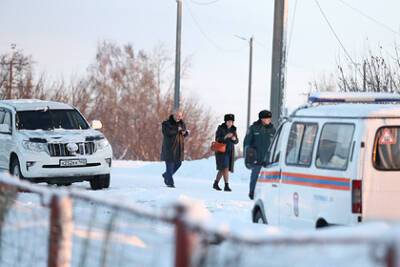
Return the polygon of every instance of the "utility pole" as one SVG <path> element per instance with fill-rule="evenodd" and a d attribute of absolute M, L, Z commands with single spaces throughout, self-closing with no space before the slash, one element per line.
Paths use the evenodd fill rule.
<path fill-rule="evenodd" d="M 12 97 L 12 91 L 13 73 L 13 64 L 15 52 L 16 45 L 15 44 L 11 44 L 12 54 L 11 52 L 11 57 L 9 65 L 9 75 L 8 88 L 6 96 L 6 99 L 11 99 Z"/>
<path fill-rule="evenodd" d="M 176 0 L 177 2 L 177 18 L 176 39 L 176 49 L 175 70 L 175 75 L 174 106 L 174 111 L 179 110 L 180 106 L 180 83 L 181 61 L 181 41 L 182 19 L 182 0 Z"/>
<path fill-rule="evenodd" d="M 233 35 L 236 37 L 249 43 L 250 52 L 249 57 L 249 71 L 248 90 L 248 97 L 247 116 L 247 128 L 251 127 L 250 126 L 251 108 L 251 100 L 252 80 L 252 73 L 253 49 L 253 45 L 254 37 L 252 36 L 248 39 L 244 37 L 237 35 Z"/>
<path fill-rule="evenodd" d="M 275 0 L 274 15 L 273 43 L 272 59 L 271 78 L 271 83 L 270 106 L 272 114 L 272 122 L 277 126 L 282 115 L 284 92 L 285 85 L 286 53 L 286 31 L 288 12 L 288 0 Z"/>
<path fill-rule="evenodd" d="M 8 88 L 6 96 L 6 99 L 11 99 L 12 93 L 12 89 L 13 73 L 13 55 L 12 57 L 9 64 L 9 75 Z"/>
<path fill-rule="evenodd" d="M 251 108 L 251 102 L 252 78 L 252 73 L 253 49 L 253 41 L 254 37 L 252 36 L 250 39 L 249 43 L 250 47 L 249 64 L 249 72 L 248 91 L 248 101 L 247 120 L 247 130 L 250 126 Z"/>

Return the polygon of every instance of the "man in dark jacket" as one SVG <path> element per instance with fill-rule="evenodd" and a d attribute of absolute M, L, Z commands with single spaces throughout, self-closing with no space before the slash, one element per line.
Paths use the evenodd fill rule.
<path fill-rule="evenodd" d="M 268 154 L 268 149 L 272 141 L 274 135 L 276 131 L 274 127 L 271 122 L 272 113 L 267 110 L 262 110 L 259 114 L 259 120 L 253 123 L 253 125 L 249 128 L 244 141 L 244 151 L 246 156 L 247 149 L 251 149 L 255 150 L 256 155 L 255 159 L 255 163 L 252 169 L 250 183 L 249 198 L 252 199 L 254 198 L 254 192 L 258 176 L 262 167 L 267 160 Z"/>
<path fill-rule="evenodd" d="M 182 119 L 184 118 L 181 111 L 177 111 L 166 120 L 162 124 L 163 143 L 162 145 L 161 160 L 166 162 L 166 170 L 163 174 L 164 179 L 164 183 L 169 187 L 175 187 L 174 184 L 173 176 L 180 167 L 184 158 L 184 140 L 189 134 L 185 124 Z"/>

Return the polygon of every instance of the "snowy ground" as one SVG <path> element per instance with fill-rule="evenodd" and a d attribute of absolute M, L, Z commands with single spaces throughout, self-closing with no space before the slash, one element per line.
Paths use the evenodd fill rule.
<path fill-rule="evenodd" d="M 250 172 L 245 168 L 242 160 L 238 160 L 235 165 L 236 171 L 231 175 L 230 184 L 233 192 L 218 192 L 212 189 L 212 184 L 216 174 L 214 158 L 211 158 L 198 161 L 185 162 L 175 176 L 175 184 L 176 188 L 169 188 L 165 186 L 161 174 L 165 171 L 164 163 L 135 162 L 131 161 L 114 161 L 113 166 L 111 184 L 109 189 L 98 191 L 91 191 L 88 183 L 73 184 L 73 187 L 84 188 L 88 189 L 87 194 L 101 197 L 107 199 L 117 200 L 122 202 L 139 205 L 148 208 L 162 209 L 182 198 L 187 198 L 199 201 L 210 211 L 215 218 L 225 221 L 239 221 L 251 224 L 251 213 L 252 203 L 247 196 L 248 192 Z M 221 181 L 219 186 L 223 186 L 223 181 Z"/>

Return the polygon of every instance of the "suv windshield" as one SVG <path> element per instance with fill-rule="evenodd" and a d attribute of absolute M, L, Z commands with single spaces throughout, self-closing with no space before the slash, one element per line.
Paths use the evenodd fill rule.
<path fill-rule="evenodd" d="M 76 110 L 54 110 L 46 109 L 48 110 L 26 111 L 21 111 L 17 112 L 16 121 L 16 125 L 17 129 L 22 130 L 43 130 L 62 129 L 73 130 L 88 129 L 89 127 L 88 123 L 85 120 Z"/>

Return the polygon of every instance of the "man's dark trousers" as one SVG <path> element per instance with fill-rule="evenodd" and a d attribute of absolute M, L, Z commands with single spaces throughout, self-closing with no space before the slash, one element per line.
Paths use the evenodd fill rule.
<path fill-rule="evenodd" d="M 163 175 L 165 183 L 168 185 L 174 185 L 173 175 L 175 174 L 180 167 L 182 163 L 181 161 L 173 162 L 175 161 L 167 161 L 166 164 L 166 171 Z"/>
<path fill-rule="evenodd" d="M 256 185 L 257 180 L 262 167 L 262 165 L 254 165 L 254 167 L 252 169 L 251 176 L 250 187 L 250 191 L 249 191 L 251 195 L 254 195 L 254 193 Z"/>

